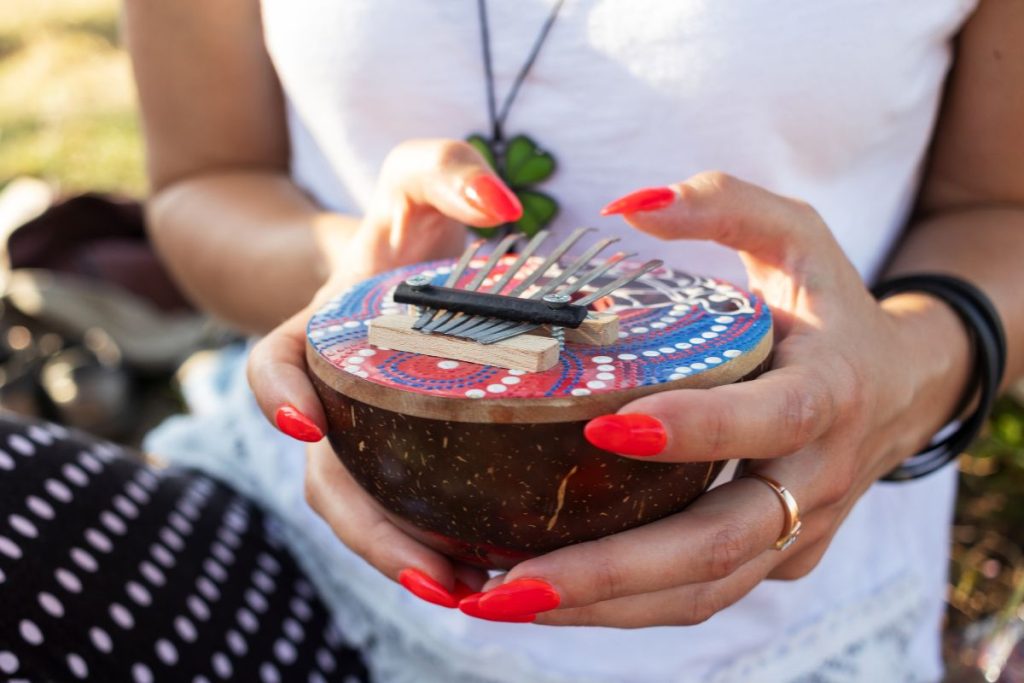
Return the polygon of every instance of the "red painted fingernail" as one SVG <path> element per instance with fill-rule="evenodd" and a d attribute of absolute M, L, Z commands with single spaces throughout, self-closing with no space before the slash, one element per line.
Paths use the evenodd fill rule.
<path fill-rule="evenodd" d="M 607 204 L 600 212 L 603 216 L 641 212 L 653 211 L 667 207 L 675 201 L 676 194 L 671 188 L 665 187 L 645 188 L 626 195 Z"/>
<path fill-rule="evenodd" d="M 601 416 L 589 421 L 584 429 L 584 435 L 589 442 L 598 448 L 615 453 L 633 456 L 649 457 L 662 453 L 667 443 L 667 433 L 661 421 L 651 416 L 642 414 L 615 414 Z"/>
<path fill-rule="evenodd" d="M 457 598 L 442 585 L 421 570 L 413 568 L 406 568 L 401 571 L 398 577 L 399 583 L 413 594 L 421 599 L 436 605 L 449 608 L 455 608 L 459 602 Z"/>
<path fill-rule="evenodd" d="M 460 601 L 464 598 L 476 592 L 475 590 L 460 580 L 456 578 L 455 587 L 453 594 L 456 599 Z"/>
<path fill-rule="evenodd" d="M 518 197 L 497 178 L 491 175 L 481 174 L 467 182 L 463 191 L 466 198 L 477 209 L 503 222 L 517 221 L 522 215 L 523 209 Z"/>
<path fill-rule="evenodd" d="M 459 609 L 464 613 L 470 616 L 484 620 L 514 623 L 527 623 L 532 622 L 536 619 L 536 614 L 529 614 L 514 616 L 500 616 L 485 612 L 479 607 L 479 600 L 485 594 L 479 592 L 468 595 L 459 602 Z"/>
<path fill-rule="evenodd" d="M 293 406 L 286 404 L 280 407 L 275 416 L 276 425 L 284 433 L 298 440 L 308 442 L 318 442 L 324 437 L 323 432 L 307 417 L 300 412 Z"/>
<path fill-rule="evenodd" d="M 542 579 L 525 578 L 515 580 L 483 593 L 478 600 L 477 607 L 481 614 L 495 618 L 521 617 L 547 611 L 556 608 L 560 602 L 560 596 L 552 585 Z"/>

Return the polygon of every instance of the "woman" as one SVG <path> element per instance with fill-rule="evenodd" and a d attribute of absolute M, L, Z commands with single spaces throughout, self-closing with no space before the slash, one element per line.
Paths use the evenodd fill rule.
<path fill-rule="evenodd" d="M 252 350 L 247 371 L 260 411 L 283 433 L 310 444 L 304 466 L 300 446 L 258 422 L 256 405 L 236 387 L 220 412 L 167 426 L 151 440 L 155 452 L 218 477 L 265 508 L 374 680 L 685 681 L 937 680 L 941 674 L 938 645 L 955 468 L 903 485 L 873 483 L 927 443 L 956 412 L 973 376 L 970 336 L 951 308 L 938 298 L 911 292 L 875 302 L 862 282 L 906 272 L 947 272 L 977 284 L 997 306 L 1010 338 L 1007 378 L 1024 370 L 1024 307 L 1017 292 L 1024 237 L 1024 73 L 1024 10 L 1009 0 L 928 0 L 855 5 L 837 2 L 757 3 L 566 2 L 541 40 L 553 3 L 294 2 L 241 0 L 215 4 L 128 2 L 127 29 L 141 96 L 153 189 L 149 206 L 153 237 L 184 288 L 208 311 L 266 337 Z M 654 524 L 533 559 L 496 578 L 450 561 L 397 531 L 350 479 L 322 439 L 324 417 L 303 366 L 304 323 L 315 305 L 350 283 L 398 265 L 459 253 L 469 226 L 494 226 L 519 217 L 522 207 L 472 147 L 458 141 L 489 126 L 481 41 L 490 48 L 494 88 L 502 98 L 534 46 L 542 46 L 504 122 L 509 133 L 528 133 L 559 159 L 559 171 L 543 188 L 562 205 L 555 232 L 611 216 L 598 224 L 643 254 L 657 252 L 675 267 L 750 282 L 774 308 L 779 329 L 773 370 L 753 382 L 704 392 L 670 392 L 639 400 L 588 425 L 587 439 L 612 452 L 664 461 L 751 458 L 753 470 L 786 484 L 800 505 L 804 533 L 784 552 L 773 549 L 786 514 L 773 490 L 747 477 L 719 486 L 686 511 Z M 276 652 L 230 653 L 230 663 L 274 681 L 284 663 Z M 221 676 L 226 670 L 181 654 L 175 675 Z M 158 654 L 146 670 L 168 675 Z"/>

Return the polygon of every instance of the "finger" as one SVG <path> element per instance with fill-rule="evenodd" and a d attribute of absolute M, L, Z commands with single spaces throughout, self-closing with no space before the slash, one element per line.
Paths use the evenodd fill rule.
<path fill-rule="evenodd" d="M 326 420 L 321 403 L 308 377 L 305 360 L 306 328 L 309 312 L 305 309 L 270 332 L 252 348 L 247 364 L 247 378 L 261 411 L 270 422 L 283 432 L 299 440 L 313 442 L 322 439 L 326 429 Z"/>
<path fill-rule="evenodd" d="M 801 366 L 790 366 L 773 370 L 753 380 L 706 389 L 687 389 L 658 393 L 627 403 L 617 414 L 601 416 L 590 421 L 583 432 L 593 446 L 618 454 L 665 462 L 702 461 L 747 458 L 772 458 L 793 453 L 820 437 L 837 419 L 837 402 L 830 382 L 817 370 Z"/>
<path fill-rule="evenodd" d="M 488 227 L 517 220 L 522 216 L 522 207 L 518 198 L 497 175 L 482 156 L 468 143 L 451 140 L 414 140 L 403 143 L 394 149 L 385 162 L 371 213 L 374 220 L 391 224 L 409 222 L 395 217 L 395 206 L 402 212 L 407 212 L 407 205 L 431 207 L 446 216 L 468 225 Z"/>
<path fill-rule="evenodd" d="M 534 623 L 545 625 L 574 626 L 598 626 L 618 628 L 640 628 L 652 626 L 674 626 L 695 625 L 705 621 L 742 598 L 761 582 L 777 561 L 772 551 L 765 551 L 724 579 L 672 588 L 645 594 L 609 600 L 578 608 L 554 610 L 538 615 Z"/>
<path fill-rule="evenodd" d="M 654 592 L 682 585 L 715 581 L 725 578 L 770 547 L 777 538 L 784 520 L 780 506 L 771 490 L 752 479 L 741 479 L 714 489 L 700 498 L 685 511 L 658 521 L 598 540 L 570 546 L 520 563 L 506 575 L 500 591 L 515 590 L 519 579 L 542 579 L 558 592 L 560 607 L 574 608 L 632 595 Z"/>

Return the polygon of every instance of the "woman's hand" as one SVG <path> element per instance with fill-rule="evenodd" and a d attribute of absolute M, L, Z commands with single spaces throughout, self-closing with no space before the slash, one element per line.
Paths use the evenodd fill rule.
<path fill-rule="evenodd" d="M 305 370 L 306 324 L 315 310 L 334 294 L 381 271 L 413 263 L 457 255 L 463 250 L 467 226 L 490 227 L 518 219 L 523 211 L 518 201 L 475 150 L 465 143 L 445 140 L 425 140 L 402 143 L 385 159 L 370 207 L 353 237 L 330 247 L 331 274 L 310 305 L 270 332 L 254 347 L 248 362 L 248 379 L 263 413 L 271 423 L 290 436 L 312 443 L 308 452 L 306 487 L 308 503 L 329 522 L 342 541 L 383 573 L 400 581 L 420 598 L 452 608 L 461 596 L 481 586 L 486 576 L 481 570 L 453 564 L 450 560 L 406 536 L 387 520 L 375 502 L 353 480 L 323 440 L 326 423 L 323 409 Z"/>
<path fill-rule="evenodd" d="M 814 569 L 851 507 L 873 482 L 923 445 L 950 415 L 966 382 L 969 342 L 954 313 L 935 301 L 917 296 L 894 297 L 881 305 L 872 298 L 821 218 L 807 205 L 718 173 L 704 173 L 672 187 L 642 190 L 610 204 L 604 214 L 623 214 L 636 228 L 665 239 L 710 239 L 740 251 L 753 287 L 773 309 L 776 339 L 773 369 L 754 380 L 706 390 L 672 390 L 633 401 L 614 415 L 602 416 L 587 424 L 585 435 L 596 446 L 629 457 L 665 462 L 749 459 L 749 470 L 783 483 L 799 502 L 803 525 L 798 542 L 781 553 L 773 548 L 785 524 L 784 509 L 776 494 L 764 482 L 742 477 L 708 492 L 682 513 L 607 538 L 568 547 L 524 562 L 487 584 L 488 592 L 470 598 L 464 606 L 486 617 L 515 619 L 544 610 L 538 624 L 632 627 L 699 623 L 741 598 L 764 578 L 797 579 Z"/>

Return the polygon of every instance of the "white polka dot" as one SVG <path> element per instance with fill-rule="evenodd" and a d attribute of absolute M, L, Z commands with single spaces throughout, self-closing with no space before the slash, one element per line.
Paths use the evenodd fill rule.
<path fill-rule="evenodd" d="M 13 514 L 8 517 L 8 521 L 11 527 L 22 536 L 29 538 L 36 538 L 38 535 L 38 530 L 35 525 L 26 518 L 17 514 Z"/>
<path fill-rule="evenodd" d="M 8 445 L 15 451 L 24 456 L 31 456 L 35 454 L 35 445 L 28 439 L 20 434 L 11 434 L 8 438 Z"/>
<path fill-rule="evenodd" d="M 661 347 L 660 349 L 659 347 L 659 352 L 663 354 L 671 354 L 675 352 L 675 349 L 672 347 Z"/>
<path fill-rule="evenodd" d="M 204 571 L 213 579 L 220 582 L 224 582 L 227 578 L 227 571 L 217 561 L 212 558 L 207 558 L 203 564 Z"/>
<path fill-rule="evenodd" d="M 13 458 L 3 450 L 0 450 L 0 469 L 7 470 L 12 470 L 15 468 L 16 464 Z"/>
<path fill-rule="evenodd" d="M 358 356 L 354 356 L 346 359 L 344 362 L 348 364 L 357 365 L 364 363 L 366 360 L 365 358 Z"/>
<path fill-rule="evenodd" d="M 168 516 L 168 523 L 181 534 L 186 535 L 190 534 L 193 530 L 193 526 L 186 518 L 176 511 L 172 511 Z"/>
<path fill-rule="evenodd" d="M 69 669 L 74 676 L 79 679 L 86 679 L 89 673 L 88 668 L 82 657 L 75 653 L 69 653 L 66 658 Z"/>
<path fill-rule="evenodd" d="M 156 641 L 155 648 L 156 653 L 160 661 L 169 666 L 175 665 L 178 660 L 178 652 L 176 648 L 171 642 L 162 638 Z"/>
<path fill-rule="evenodd" d="M 604 364 L 611 363 L 613 359 L 608 356 L 600 355 L 602 356 L 596 356 L 591 358 L 592 362 L 600 364 Z"/>
<path fill-rule="evenodd" d="M 83 467 L 94 474 L 97 474 L 101 472 L 103 468 L 103 464 L 96 458 L 86 451 L 81 451 L 78 456 L 78 460 Z"/>
<path fill-rule="evenodd" d="M 492 384 L 487 386 L 487 391 L 491 393 L 502 393 L 507 391 L 507 387 L 503 384 Z"/>
<path fill-rule="evenodd" d="M 140 505 L 144 505 L 148 503 L 150 499 L 149 493 L 134 481 L 130 481 L 125 484 L 125 490 L 130 498 Z"/>
<path fill-rule="evenodd" d="M 315 655 L 316 660 L 318 667 L 328 673 L 332 673 L 335 671 L 337 664 L 336 660 L 332 654 L 325 648 L 318 648 Z"/>
<path fill-rule="evenodd" d="M 26 498 L 26 505 L 31 512 L 43 519 L 50 520 L 55 517 L 55 512 L 52 506 L 44 500 L 34 495 L 31 495 Z"/>
<path fill-rule="evenodd" d="M 659 322 L 667 324 L 671 324 L 675 323 L 677 318 L 674 316 L 665 316 L 661 318 L 660 317 Z"/>
<path fill-rule="evenodd" d="M 520 383 L 521 379 L 515 376 L 507 376 L 501 379 L 502 384 L 511 385 L 516 385 Z"/>
<path fill-rule="evenodd" d="M 75 574 L 63 568 L 59 568 L 55 570 L 55 577 L 60 585 L 69 592 L 78 594 L 82 590 L 82 586 L 81 582 Z"/>
<path fill-rule="evenodd" d="M 676 343 L 675 346 L 677 349 L 684 350 L 692 348 L 692 344 L 684 342 L 679 342 L 681 343 Z"/>
<path fill-rule="evenodd" d="M 236 619 L 243 630 L 251 634 L 256 632 L 259 628 L 259 624 L 254 614 L 245 607 L 239 609 L 236 615 Z M 292 603 L 294 609 L 294 599 Z"/>
<path fill-rule="evenodd" d="M 113 499 L 113 505 L 122 515 L 130 519 L 135 519 L 139 513 L 138 507 L 121 494 L 117 494 Z"/>
<path fill-rule="evenodd" d="M 255 569 L 252 575 L 252 581 L 264 594 L 269 594 L 275 590 L 275 583 L 272 578 L 260 569 Z"/>
<path fill-rule="evenodd" d="M 179 615 L 175 618 L 173 623 L 175 630 L 181 639 L 190 643 L 195 641 L 197 637 L 197 631 L 194 625 L 187 617 Z"/>
<path fill-rule="evenodd" d="M 160 538 L 163 543 L 176 552 L 181 552 L 185 546 L 183 539 L 169 527 L 165 527 L 160 530 L 159 535 Z"/>
<path fill-rule="evenodd" d="M 305 635 L 304 630 L 300 624 L 294 619 L 289 617 L 285 619 L 282 625 L 283 630 L 286 636 L 297 645 L 301 644 Z"/>
<path fill-rule="evenodd" d="M 131 670 L 134 683 L 153 683 L 153 675 L 149 667 L 142 663 L 135 663 Z"/>
<path fill-rule="evenodd" d="M 669 375 L 669 379 L 672 380 L 676 380 L 680 379 L 684 377 L 684 375 L 678 373 L 674 373 Z"/>
<path fill-rule="evenodd" d="M 722 355 L 728 358 L 734 358 L 742 355 L 742 351 L 732 349 L 724 351 Z"/>
<path fill-rule="evenodd" d="M 470 389 L 465 392 L 465 394 L 468 398 L 472 398 L 476 399 L 484 397 L 487 393 L 482 390 L 478 389 Z"/>
<path fill-rule="evenodd" d="M 217 559 L 224 564 L 229 565 L 233 563 L 235 558 L 234 553 L 225 545 L 218 541 L 211 544 L 211 554 Z"/>
<path fill-rule="evenodd" d="M 137 582 L 133 581 L 128 581 L 125 586 L 128 596 L 136 603 L 142 606 L 147 606 L 151 604 L 152 600 L 150 592 L 143 586 Z"/>
<path fill-rule="evenodd" d="M 629 331 L 634 334 L 642 334 L 647 332 L 650 330 L 644 326 L 637 326 L 636 327 L 632 327 Z"/>
<path fill-rule="evenodd" d="M 211 602 L 220 600 L 220 591 L 210 579 L 204 576 L 200 576 L 196 582 L 197 589 L 201 595 Z"/>
<path fill-rule="evenodd" d="M 346 328 L 351 329 L 359 327 L 361 324 L 359 321 L 350 320 L 343 323 L 343 327 Z"/>
<path fill-rule="evenodd" d="M 164 586 L 166 582 L 166 578 L 163 572 L 157 567 L 147 560 L 142 562 L 139 567 L 140 571 L 146 580 L 155 586 L 160 587 Z"/>
<path fill-rule="evenodd" d="M 113 550 L 113 545 L 109 538 L 105 534 L 95 529 L 87 528 L 84 534 L 87 541 L 92 547 L 101 552 L 108 553 Z"/>
<path fill-rule="evenodd" d="M 713 339 L 717 337 L 718 333 L 708 331 L 710 332 L 705 332 L 700 335 L 706 339 Z"/>
<path fill-rule="evenodd" d="M 89 632 L 90 639 L 96 649 L 104 653 L 110 653 L 113 648 L 113 643 L 111 638 L 106 631 L 98 627 L 92 627 Z"/>
<path fill-rule="evenodd" d="M 9 651 L 0 651 L 0 671 L 8 675 L 13 674 L 19 669 L 20 662 L 17 656 L 13 653 Z"/>
<path fill-rule="evenodd" d="M 41 592 L 38 596 L 38 601 L 43 610 L 47 612 L 51 616 L 55 618 L 61 618 L 64 614 L 64 606 L 58 598 L 52 594 L 47 592 Z"/>
<path fill-rule="evenodd" d="M 660 352 L 653 350 L 646 350 L 642 352 L 642 355 L 646 357 L 658 357 L 660 354 Z"/>
<path fill-rule="evenodd" d="M 53 479 L 49 479 L 44 482 L 44 487 L 51 496 L 60 502 L 67 503 L 71 501 L 73 497 L 71 491 L 66 485 L 59 481 Z"/>
<path fill-rule="evenodd" d="M 368 349 L 362 349 L 358 351 L 359 356 L 370 357 L 376 355 L 376 350 L 367 348 Z"/>
<path fill-rule="evenodd" d="M 89 479 L 85 472 L 80 468 L 72 463 L 65 463 L 61 469 L 62 473 L 67 480 L 80 487 L 84 487 L 87 486 Z"/>
<path fill-rule="evenodd" d="M 602 364 L 597 367 L 597 370 L 601 372 L 612 372 L 615 370 L 615 366 L 608 364 Z"/>
<path fill-rule="evenodd" d="M 713 325 L 710 329 L 714 332 L 723 332 L 727 330 L 727 326 L 721 325 Z"/>
<path fill-rule="evenodd" d="M 40 645 L 45 641 L 42 633 L 38 626 L 32 621 L 24 618 L 19 624 L 19 633 L 24 640 L 31 645 Z"/>
<path fill-rule="evenodd" d="M 617 336 L 619 337 L 617 338 L 623 339 L 627 338 L 630 334 L 624 331 L 620 331 Z"/>
<path fill-rule="evenodd" d="M 220 652 L 216 652 L 212 657 L 211 660 L 214 671 L 221 679 L 228 679 L 232 676 L 233 668 L 229 659 L 226 655 Z"/>
<path fill-rule="evenodd" d="M 628 361 L 636 360 L 637 356 L 633 354 L 629 353 L 625 353 L 617 355 L 618 359 Z"/>
<path fill-rule="evenodd" d="M 508 370 L 508 374 L 516 376 L 518 376 L 526 374 L 526 371 L 522 370 Z"/>
<path fill-rule="evenodd" d="M 164 547 L 157 543 L 153 543 L 150 547 L 151 554 L 156 561 L 165 568 L 171 568 L 176 564 L 173 555 Z"/>
<path fill-rule="evenodd" d="M 324 676 L 317 671 L 313 670 L 309 675 L 307 679 L 307 683 L 328 683 Z M 349 679 L 343 683 L 351 683 L 351 677 L 345 677 Z"/>
<path fill-rule="evenodd" d="M 243 636 L 238 631 L 231 629 L 226 633 L 226 641 L 230 650 L 238 657 L 242 657 L 247 654 L 248 649 L 247 644 Z"/>
<path fill-rule="evenodd" d="M 615 375 L 613 373 L 603 372 L 596 375 L 596 379 L 601 380 L 609 381 L 615 379 Z"/>
<path fill-rule="evenodd" d="M 266 662 L 261 665 L 259 670 L 261 683 L 280 683 L 281 680 L 280 675 L 275 665 L 268 662 Z"/>
<path fill-rule="evenodd" d="M 241 544 L 241 539 L 239 535 L 231 529 L 227 527 L 221 527 L 218 531 L 217 536 L 223 543 L 233 549 L 237 549 Z"/>
<path fill-rule="evenodd" d="M 204 601 L 195 595 L 190 595 L 186 600 L 186 604 L 188 608 L 195 617 L 201 621 L 207 621 L 210 617 L 210 610 Z"/>
<path fill-rule="evenodd" d="M 289 603 L 291 611 L 300 619 L 307 622 L 312 616 L 312 611 L 308 603 L 299 597 L 295 597 Z"/>
<path fill-rule="evenodd" d="M 713 357 L 708 357 L 704 359 L 704 362 L 712 365 L 719 364 L 722 362 L 721 358 L 716 357 L 712 356 Z"/>
<path fill-rule="evenodd" d="M 70 551 L 70 555 L 75 564 L 80 568 L 89 572 L 95 572 L 98 568 L 98 564 L 94 557 L 88 552 L 77 547 L 73 547 Z"/>
<path fill-rule="evenodd" d="M 286 640 L 282 639 L 277 639 L 273 646 L 274 654 L 279 661 L 286 665 L 290 665 L 295 661 L 297 653 L 293 644 Z"/>
<path fill-rule="evenodd" d="M 576 396 L 587 396 L 591 394 L 591 392 L 589 389 L 581 388 L 576 388 L 571 390 L 571 395 Z"/>
<path fill-rule="evenodd" d="M 654 329 L 664 329 L 667 325 L 663 322 L 657 321 L 650 324 L 650 327 Z"/>
<path fill-rule="evenodd" d="M 459 367 L 460 363 L 456 361 L 450 360 L 443 360 L 437 363 L 437 367 L 444 370 L 450 370 Z"/>
<path fill-rule="evenodd" d="M 295 592 L 304 599 L 309 600 L 313 598 L 316 594 L 315 590 L 309 582 L 302 578 L 295 580 L 294 587 Z"/>
<path fill-rule="evenodd" d="M 134 627 L 134 618 L 129 610 L 119 603 L 112 603 L 109 609 L 109 613 L 114 622 L 123 629 L 130 629 Z"/>
<path fill-rule="evenodd" d="M 124 535 L 127 530 L 125 523 L 117 515 L 110 511 L 105 511 L 100 514 L 100 522 L 110 531 L 118 535 Z"/>
<path fill-rule="evenodd" d="M 702 370 L 707 368 L 707 365 L 703 363 L 699 362 L 696 362 L 691 364 L 690 368 L 697 370 Z"/>
<path fill-rule="evenodd" d="M 678 367 L 674 368 L 675 372 L 680 373 L 687 374 L 692 373 L 692 368 L 691 368 L 687 366 L 680 366 L 682 367 Z"/>
<path fill-rule="evenodd" d="M 598 380 L 587 381 L 587 387 L 591 389 L 601 389 L 606 387 L 606 383 L 602 381 Z"/>
<path fill-rule="evenodd" d="M 259 593 L 250 588 L 245 591 L 244 598 L 247 604 L 256 611 L 262 613 L 268 609 L 268 604 L 265 598 Z"/>
<path fill-rule="evenodd" d="M 720 323 L 730 323 L 734 321 L 734 318 L 730 316 L 720 316 L 715 318 L 715 322 Z"/>
<path fill-rule="evenodd" d="M 12 559 L 17 560 L 22 557 L 22 552 L 19 546 L 7 537 L 0 536 L 0 553 Z"/>

